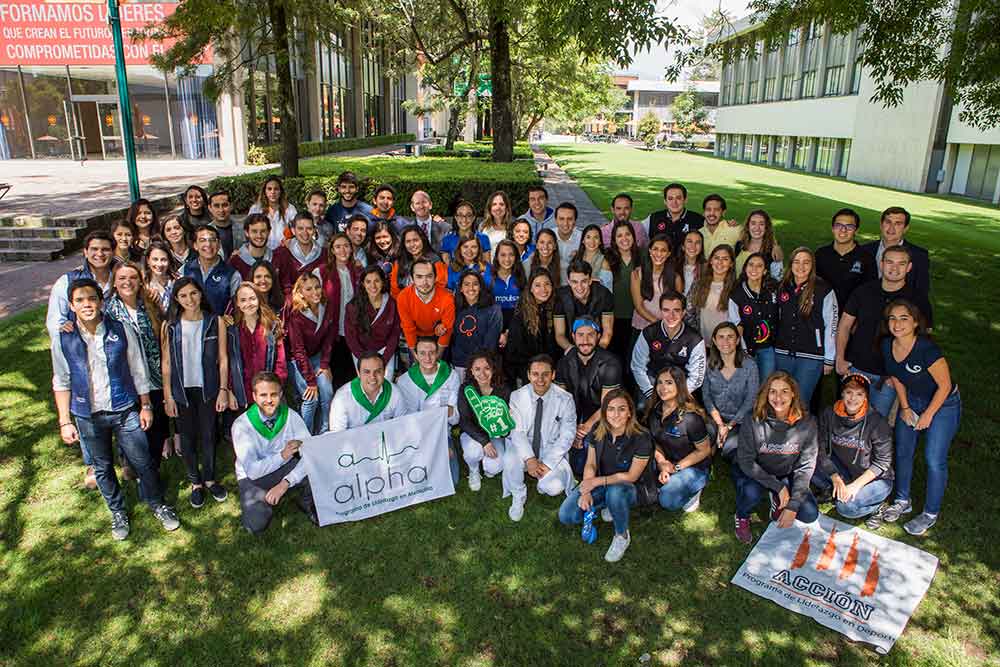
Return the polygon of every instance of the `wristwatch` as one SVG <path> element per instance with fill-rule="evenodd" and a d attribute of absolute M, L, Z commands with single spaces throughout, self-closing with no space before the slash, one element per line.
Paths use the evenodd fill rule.
<path fill-rule="evenodd" d="M 148 404 L 142 404 L 141 406 L 141 410 L 147 410 L 152 411 L 153 408 L 151 404 L 147 403 Z"/>

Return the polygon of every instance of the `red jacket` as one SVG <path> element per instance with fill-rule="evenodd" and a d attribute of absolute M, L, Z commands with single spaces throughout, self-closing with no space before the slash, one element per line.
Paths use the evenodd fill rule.
<path fill-rule="evenodd" d="M 239 272 L 243 281 L 251 281 L 251 271 L 254 264 L 258 261 L 265 260 L 273 263 L 273 253 L 270 249 L 266 249 L 265 254 L 257 260 L 250 255 L 246 244 L 243 245 L 230 256 L 228 263 Z"/>
<path fill-rule="evenodd" d="M 371 324 L 371 330 L 363 336 L 358 326 L 358 311 L 354 303 L 348 303 L 345 315 L 345 338 L 350 351 L 356 358 L 367 352 L 376 352 L 384 348 L 382 354 L 384 362 L 388 364 L 398 348 L 401 327 L 396 302 L 392 297 L 387 294 L 383 296 L 386 301 L 381 313 Z M 370 304 L 366 306 L 370 317 L 375 317 L 375 313 Z"/>
<path fill-rule="evenodd" d="M 309 386 L 316 384 L 315 376 L 315 370 L 308 359 L 318 353 L 320 357 L 320 369 L 329 369 L 329 365 L 332 346 L 337 339 L 336 320 L 333 311 L 328 304 L 323 304 L 322 320 L 318 323 L 305 314 L 312 311 L 294 311 L 288 309 L 285 325 L 293 360 Z"/>
<path fill-rule="evenodd" d="M 242 359 L 243 378 L 242 378 L 248 402 L 252 402 L 252 379 L 257 372 L 266 370 L 268 349 L 267 333 L 259 321 L 253 333 L 250 332 L 246 326 L 238 324 L 238 334 L 240 338 L 240 351 Z M 278 338 L 274 345 L 275 360 L 273 371 L 280 379 L 283 385 L 287 378 L 287 371 L 285 347 L 284 342 Z M 229 328 L 230 336 L 233 329 Z"/>
<path fill-rule="evenodd" d="M 288 240 L 288 246 L 280 246 L 274 250 L 272 263 L 277 272 L 280 284 L 287 300 L 297 279 L 302 275 L 325 266 L 327 259 L 327 250 L 314 245 L 313 250 L 307 258 L 303 258 L 301 254 L 297 252 L 297 239 Z M 309 260 L 304 262 L 303 259 Z"/>
<path fill-rule="evenodd" d="M 340 328 L 340 323 L 339 319 L 341 304 L 341 289 L 340 272 L 335 269 L 329 273 L 327 271 L 327 265 L 325 263 L 320 270 L 320 277 L 324 293 L 326 297 L 327 307 L 333 309 L 333 317 L 335 321 L 335 329 L 339 334 Z M 356 262 L 350 272 L 352 285 L 355 291 L 359 289 L 359 282 L 362 269 Z M 345 334 L 347 328 L 345 325 Z"/>

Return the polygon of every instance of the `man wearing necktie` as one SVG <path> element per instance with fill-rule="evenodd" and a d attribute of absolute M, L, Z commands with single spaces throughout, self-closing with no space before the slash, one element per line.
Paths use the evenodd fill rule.
<path fill-rule="evenodd" d="M 509 494 L 513 497 L 509 513 L 511 520 L 517 522 L 523 517 L 527 493 L 525 473 L 537 480 L 538 492 L 551 496 L 567 493 L 575 481 L 566 455 L 576 435 L 576 409 L 571 394 L 553 384 L 554 363 L 550 356 L 542 354 L 531 359 L 528 368 L 529 384 L 511 393 L 510 410 L 516 425 L 510 436 L 512 446 L 507 449 L 504 456 L 504 498 Z"/>
<path fill-rule="evenodd" d="M 432 215 L 432 201 L 428 193 L 422 190 L 413 192 L 410 203 L 410 208 L 414 215 L 412 219 L 397 217 L 397 231 L 401 233 L 407 225 L 412 224 L 424 232 L 434 250 L 439 250 L 444 236 L 451 231 L 450 226 L 444 219 L 436 215 Z"/>

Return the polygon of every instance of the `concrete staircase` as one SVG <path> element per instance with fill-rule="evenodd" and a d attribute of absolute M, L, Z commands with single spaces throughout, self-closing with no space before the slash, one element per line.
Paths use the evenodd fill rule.
<path fill-rule="evenodd" d="M 0 216 L 0 262 L 31 261 L 50 261 L 71 254 L 82 247 L 83 240 L 89 232 L 100 229 L 109 229 L 111 222 L 125 217 L 127 209 L 122 209 L 82 212 L 63 216 L 24 215 Z M 161 215 L 166 211 L 180 206 L 180 195 L 172 195 L 152 200 L 152 204 Z"/>

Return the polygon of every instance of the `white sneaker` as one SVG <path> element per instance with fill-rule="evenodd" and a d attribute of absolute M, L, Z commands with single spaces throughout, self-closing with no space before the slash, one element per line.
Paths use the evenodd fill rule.
<path fill-rule="evenodd" d="M 683 512 L 688 513 L 694 512 L 698 510 L 700 506 L 701 491 L 700 491 L 692 497 L 683 507 Z"/>
<path fill-rule="evenodd" d="M 508 511 L 509 518 L 514 522 L 518 522 L 523 518 L 525 501 L 523 500 L 514 499 Z"/>
<path fill-rule="evenodd" d="M 616 534 L 613 539 L 611 544 L 605 555 L 606 562 L 617 562 L 622 558 L 630 543 L 630 533 L 626 533 L 624 536 Z"/>
<path fill-rule="evenodd" d="M 471 491 L 478 492 L 481 488 L 481 474 L 478 468 L 474 470 L 470 469 L 468 476 L 468 484 Z"/>
<path fill-rule="evenodd" d="M 608 523 L 613 522 L 613 518 L 611 513 L 609 509 L 606 507 L 601 509 L 601 518 L 603 522 Z"/>

